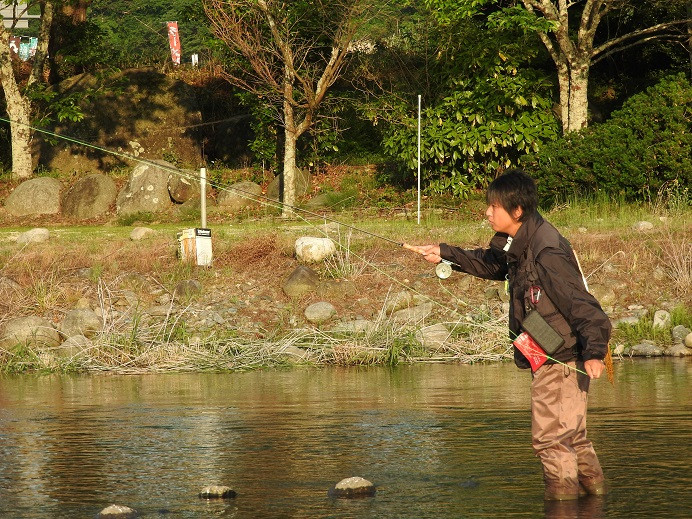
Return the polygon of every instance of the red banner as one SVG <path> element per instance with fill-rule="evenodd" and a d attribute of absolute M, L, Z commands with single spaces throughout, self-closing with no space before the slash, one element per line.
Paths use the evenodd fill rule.
<path fill-rule="evenodd" d="M 175 65 L 180 65 L 181 61 L 181 47 L 179 35 L 177 22 L 167 22 L 168 30 L 169 41 L 171 53 L 172 60 Z"/>

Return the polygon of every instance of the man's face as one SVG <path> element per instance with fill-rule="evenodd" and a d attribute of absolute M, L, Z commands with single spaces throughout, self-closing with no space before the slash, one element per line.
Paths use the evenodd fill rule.
<path fill-rule="evenodd" d="M 521 225 L 518 219 L 522 215 L 522 210 L 518 209 L 514 212 L 514 216 L 509 214 L 499 203 L 491 203 L 486 210 L 485 214 L 494 231 L 509 234 L 510 236 L 514 236 Z"/>

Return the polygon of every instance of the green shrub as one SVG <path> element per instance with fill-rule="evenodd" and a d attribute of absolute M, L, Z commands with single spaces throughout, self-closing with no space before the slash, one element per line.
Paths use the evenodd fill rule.
<path fill-rule="evenodd" d="M 628 200 L 650 200 L 668 184 L 688 186 L 692 180 L 692 86 L 684 74 L 666 78 L 656 85 L 632 97 L 606 122 L 566 136 L 545 146 L 539 151 L 522 159 L 524 166 L 536 179 L 542 201 L 561 201 L 575 194 L 592 194 L 600 191 L 609 196 L 621 196 Z"/>

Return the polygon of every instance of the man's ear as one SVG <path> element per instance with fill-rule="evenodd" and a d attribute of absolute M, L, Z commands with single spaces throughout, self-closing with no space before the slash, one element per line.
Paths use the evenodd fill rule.
<path fill-rule="evenodd" d="M 519 207 L 514 210 L 512 215 L 513 219 L 517 221 L 523 216 L 523 212 L 524 212 L 522 207 Z"/>

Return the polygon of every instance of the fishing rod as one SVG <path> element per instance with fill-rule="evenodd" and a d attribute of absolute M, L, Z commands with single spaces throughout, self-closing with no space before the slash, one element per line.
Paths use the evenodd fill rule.
<path fill-rule="evenodd" d="M 8 119 L 0 116 L 0 121 L 20 125 L 41 133 L 76 144 L 125 159 L 156 167 L 190 180 L 198 180 L 195 176 L 186 173 L 176 168 L 167 166 L 148 159 L 141 158 L 125 152 L 117 151 L 90 143 L 79 139 Z M 224 187 L 210 182 L 211 186 L 223 191 L 235 191 L 245 198 L 274 207 L 285 207 L 297 212 L 322 219 L 390 243 L 404 247 L 404 243 L 340 221 L 322 214 L 279 201 L 263 195 L 259 195 L 234 187 Z"/>
<path fill-rule="evenodd" d="M 400 242 L 373 232 L 348 224 L 322 214 L 285 203 L 263 195 L 259 195 L 234 187 L 224 187 L 210 182 L 210 185 L 218 189 L 228 191 L 235 191 L 245 198 L 272 207 L 286 207 L 295 212 L 299 212 L 322 219 L 404 248 L 425 256 L 427 255 L 418 247 L 410 245 L 404 242 Z M 196 181 L 196 177 L 176 168 L 167 166 L 148 159 L 140 158 L 128 153 L 113 150 L 84 141 L 79 139 L 1 117 L 0 121 L 23 126 L 46 135 L 128 160 L 153 166 L 181 177 Z M 441 280 L 449 277 L 455 265 L 452 261 L 442 259 L 436 266 L 436 274 Z M 547 359 L 586 375 L 584 371 L 566 364 L 551 357 L 544 352 L 542 353 Z M 427 296 L 426 297 L 449 311 L 447 306 Z M 398 284 L 407 286 L 397 280 Z"/>

